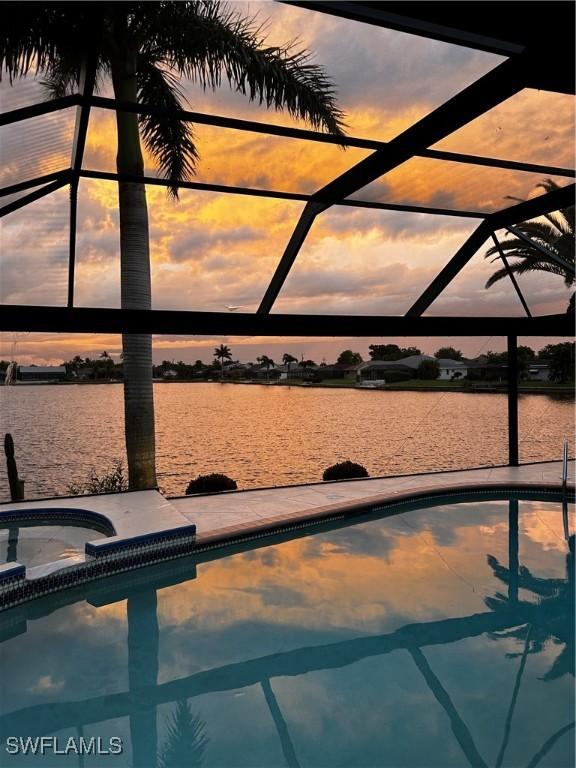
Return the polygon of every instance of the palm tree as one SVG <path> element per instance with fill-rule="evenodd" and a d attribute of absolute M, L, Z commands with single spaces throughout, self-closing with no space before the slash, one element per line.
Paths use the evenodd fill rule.
<path fill-rule="evenodd" d="M 510 264 L 510 270 L 517 275 L 540 271 L 558 275 L 563 278 L 566 286 L 570 287 L 574 284 L 575 244 L 575 207 L 571 205 L 554 213 L 547 214 L 539 219 L 517 225 L 516 229 L 536 243 L 562 259 L 566 264 L 573 266 L 570 270 L 519 236 L 512 236 L 501 242 L 500 247 L 506 256 L 517 260 Z M 486 289 L 508 276 L 508 270 L 502 266 L 492 274 L 486 283 Z M 559 185 L 548 178 L 536 186 L 549 192 L 559 189 Z M 486 258 L 494 257 L 491 261 L 498 261 L 500 257 L 499 248 L 494 244 L 485 254 Z M 572 296 L 568 310 L 573 307 L 574 297 Z"/>
<path fill-rule="evenodd" d="M 153 105 L 168 113 L 183 108 L 183 97 L 178 85 L 178 76 L 188 77 L 206 89 L 216 89 L 223 81 L 249 98 L 307 121 L 312 127 L 343 135 L 343 116 L 336 105 L 334 89 L 321 66 L 311 63 L 309 53 L 291 46 L 267 46 L 260 27 L 217 0 L 195 0 L 191 2 L 127 2 L 23 4 L 9 1 L 4 7 L 3 34 L 0 43 L 0 71 L 5 70 L 11 81 L 32 71 L 43 74 L 47 89 L 58 97 L 77 90 L 86 60 L 86 51 L 96 47 L 98 78 L 110 78 L 116 99 Z M 117 172 L 140 177 L 144 169 L 141 140 L 169 182 L 169 193 L 177 199 L 179 181 L 192 178 L 199 159 L 191 124 L 162 114 L 148 115 L 117 111 Z M 144 334 L 123 334 L 125 432 L 130 488 L 141 489 L 156 486 L 154 414 L 152 382 L 152 338 Z M 144 184 L 119 180 L 121 283 L 121 305 L 123 309 L 151 310 L 151 294 L 148 215 Z"/>
<path fill-rule="evenodd" d="M 216 359 L 221 360 L 221 375 L 222 381 L 224 378 L 224 360 L 226 359 L 230 360 L 232 356 L 230 348 L 223 344 L 218 347 L 214 349 L 214 354 Z"/>
<path fill-rule="evenodd" d="M 269 369 L 275 365 L 274 361 L 266 355 L 262 355 L 262 356 L 257 358 L 257 360 L 260 364 L 266 368 L 266 379 L 269 383 Z"/>
<path fill-rule="evenodd" d="M 288 353 L 284 353 L 282 360 L 283 364 L 287 366 L 287 379 L 291 378 L 290 377 L 290 368 L 292 364 L 298 362 L 297 358 L 293 356 Z"/>

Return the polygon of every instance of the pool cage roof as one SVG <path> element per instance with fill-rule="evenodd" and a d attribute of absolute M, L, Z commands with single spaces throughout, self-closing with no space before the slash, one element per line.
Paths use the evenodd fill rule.
<path fill-rule="evenodd" d="M 515 3 L 473 2 L 287 2 L 301 9 L 345 18 L 350 25 L 361 24 L 387 28 L 498 55 L 503 59 L 497 66 L 388 141 L 350 136 L 342 137 L 283 125 L 189 111 L 166 112 L 154 106 L 122 102 L 95 94 L 95 60 L 88 52 L 83 80 L 78 93 L 1 112 L 2 129 L 31 125 L 36 117 L 75 112 L 69 164 L 32 177 L 23 174 L 0 189 L 0 216 L 6 216 L 62 188 L 70 187 L 70 226 L 67 305 L 62 307 L 0 304 L 0 329 L 8 331 L 210 334 L 275 336 L 323 336 L 546 335 L 571 336 L 574 321 L 566 314 L 534 316 L 512 272 L 507 271 L 525 317 L 452 317 L 422 316 L 489 238 L 498 245 L 497 230 L 518 233 L 517 224 L 573 204 L 575 170 L 564 162 L 550 165 L 430 148 L 526 89 L 574 95 L 574 5 L 569 2 L 524 2 L 518 15 Z M 148 311 L 78 307 L 74 305 L 78 185 L 81 179 L 141 181 L 147 185 L 169 186 L 167 181 L 152 175 L 133 177 L 87 167 L 84 152 L 92 114 L 97 110 L 117 110 L 174 117 L 197 124 L 246 133 L 361 149 L 365 157 L 312 192 L 242 186 L 205 181 L 181 182 L 184 189 L 303 202 L 304 207 L 255 313 L 158 310 Z M 314 222 L 332 207 L 408 212 L 437 216 L 463 217 L 476 220 L 477 226 L 426 288 L 415 294 L 405 315 L 302 315 L 271 312 Z M 437 179 L 453 178 L 460 185 L 485 169 L 513 172 L 528 180 L 554 179 L 558 188 L 521 201 L 498 196 L 502 206 L 496 209 L 461 207 L 452 200 L 439 206 L 391 198 L 386 181 L 395 170 L 415 163 L 415 174 L 438 172 Z M 50 144 L 50 135 L 29 133 L 22 128 L 23 149 Z M 548 252 L 563 268 L 573 275 L 575 266 Z"/>

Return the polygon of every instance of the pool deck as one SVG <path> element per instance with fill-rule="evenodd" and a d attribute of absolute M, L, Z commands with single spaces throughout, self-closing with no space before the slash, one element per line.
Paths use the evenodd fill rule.
<path fill-rule="evenodd" d="M 189 521 L 196 525 L 198 546 L 237 536 L 248 531 L 256 532 L 316 517 L 326 517 L 359 505 L 382 504 L 412 495 L 422 494 L 428 491 L 435 492 L 442 488 L 463 489 L 471 486 L 516 485 L 560 485 L 562 464 L 558 461 L 509 467 L 509 466 L 380 478 L 373 478 L 231 492 L 220 494 L 171 498 L 170 503 Z M 574 485 L 575 464 L 573 459 L 568 466 L 568 484 Z"/>
<path fill-rule="evenodd" d="M 557 461 L 511 467 L 507 466 L 391 477 L 329 482 L 173 498 L 166 498 L 155 490 L 88 496 L 63 497 L 0 505 L 0 520 L 5 513 L 29 513 L 34 510 L 66 512 L 80 509 L 101 514 L 112 524 L 118 541 L 137 536 L 146 536 L 196 525 L 196 549 L 203 550 L 248 537 L 255 538 L 277 531 L 301 527 L 345 515 L 353 510 L 367 509 L 373 506 L 401 502 L 413 497 L 438 494 L 441 489 L 449 489 L 453 493 L 470 489 L 524 486 L 560 486 L 562 464 Z M 26 569 L 26 579 L 38 579 L 78 564 L 86 558 L 80 555 Z M 575 463 L 572 459 L 569 463 L 568 484 L 574 488 Z"/>

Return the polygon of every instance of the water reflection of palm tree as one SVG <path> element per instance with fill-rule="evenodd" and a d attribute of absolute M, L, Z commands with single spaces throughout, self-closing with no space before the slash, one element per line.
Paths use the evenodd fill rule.
<path fill-rule="evenodd" d="M 566 559 L 566 579 L 544 579 L 534 576 L 528 568 L 518 564 L 517 552 L 513 569 L 511 557 L 508 569 L 502 566 L 494 556 L 488 555 L 487 560 L 496 578 L 508 586 L 508 599 L 500 592 L 484 601 L 494 611 L 507 611 L 513 605 L 531 605 L 530 601 L 518 601 L 518 589 L 522 588 L 537 596 L 540 611 L 534 614 L 530 622 L 508 629 L 487 634 L 491 639 L 513 638 L 524 641 L 523 653 L 508 653 L 507 658 L 522 656 L 506 720 L 503 737 L 495 768 L 501 768 L 510 736 L 513 716 L 528 655 L 541 652 L 550 641 L 565 645 L 551 667 L 541 679 L 546 682 L 568 674 L 574 675 L 574 564 L 575 536 L 568 536 L 569 549 Z M 575 727 L 572 723 L 561 728 L 550 737 L 530 761 L 528 768 L 535 768 L 562 735 Z"/>
<path fill-rule="evenodd" d="M 175 710 L 171 715 L 168 722 L 166 739 L 159 756 L 158 768 L 200 768 L 204 752 L 208 743 L 208 739 L 204 733 L 205 723 L 197 716 L 193 714 L 187 700 L 179 700 L 177 704 Z"/>
<path fill-rule="evenodd" d="M 566 558 L 566 579 L 553 578 L 545 579 L 534 576 L 526 566 L 520 566 L 518 574 L 518 586 L 537 597 L 540 610 L 531 623 L 527 623 L 514 628 L 489 634 L 492 639 L 513 638 L 526 642 L 529 654 L 540 653 L 550 641 L 564 646 L 552 665 L 541 679 L 545 681 L 554 680 L 566 674 L 574 674 L 574 657 L 575 649 L 573 628 L 574 624 L 574 544 L 575 538 L 573 534 L 569 540 L 569 551 Z M 510 583 L 510 570 L 500 564 L 496 557 L 489 555 L 487 559 L 495 577 L 507 585 Z M 485 601 L 488 607 L 495 611 L 508 610 L 508 600 L 503 594 L 498 593 L 493 597 L 488 597 Z M 507 657 L 512 658 L 522 655 L 511 653 Z M 525 604 L 530 605 L 529 601 L 518 601 Z"/>

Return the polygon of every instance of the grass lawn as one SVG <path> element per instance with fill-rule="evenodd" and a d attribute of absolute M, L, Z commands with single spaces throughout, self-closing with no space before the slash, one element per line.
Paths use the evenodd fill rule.
<path fill-rule="evenodd" d="M 507 387 L 506 382 L 491 382 L 485 381 L 469 382 L 442 380 L 424 380 L 412 379 L 407 381 L 390 383 L 384 388 L 391 391 L 429 390 L 448 391 L 478 392 L 484 389 L 488 391 L 500 390 L 504 392 Z M 537 381 L 531 382 L 519 382 L 519 388 L 521 392 L 537 391 L 545 391 L 574 392 L 574 384 Z M 279 382 L 283 386 L 295 386 L 345 388 L 353 388 L 357 386 L 356 382 L 351 379 L 325 379 L 321 383 L 305 384 L 299 379 Z M 364 390 L 370 390 L 370 387 L 358 387 Z"/>

